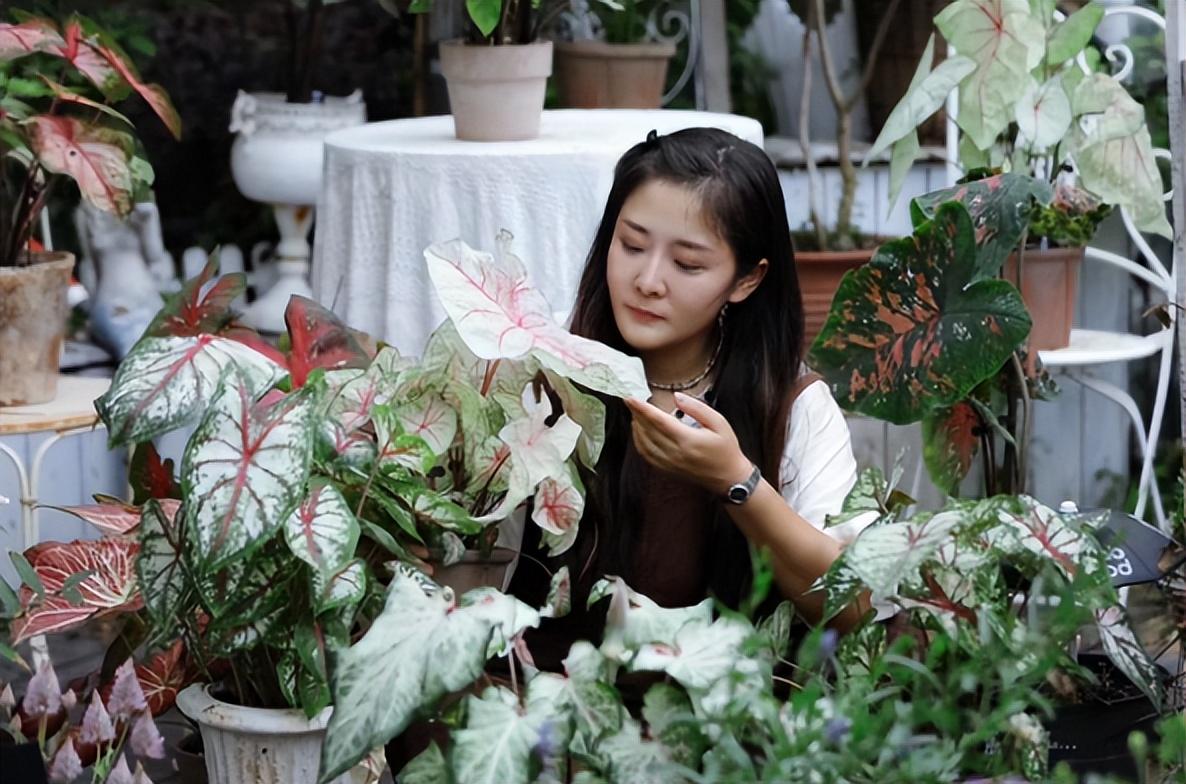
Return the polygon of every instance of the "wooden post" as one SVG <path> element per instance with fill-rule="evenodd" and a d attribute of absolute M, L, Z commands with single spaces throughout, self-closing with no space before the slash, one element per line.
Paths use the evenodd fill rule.
<path fill-rule="evenodd" d="M 1176 302 L 1170 303 L 1170 307 L 1175 309 L 1179 365 L 1179 384 L 1181 436 L 1186 443 L 1186 314 L 1183 310 L 1186 306 L 1186 170 L 1186 117 L 1183 105 L 1186 100 L 1186 0 L 1168 0 L 1165 37 L 1168 99 L 1168 115 L 1171 156 L 1171 181 L 1173 189 L 1172 210 L 1172 222 L 1174 233 L 1173 266 L 1176 276 Z M 1186 462 L 1182 469 L 1186 474 Z"/>
<path fill-rule="evenodd" d="M 703 104 L 696 107 L 709 111 L 726 113 L 731 112 L 731 102 L 729 76 L 729 58 L 726 21 L 725 0 L 700 0 L 699 29 L 691 32 L 700 35 L 700 56 L 696 66 L 697 82 L 702 86 Z"/>

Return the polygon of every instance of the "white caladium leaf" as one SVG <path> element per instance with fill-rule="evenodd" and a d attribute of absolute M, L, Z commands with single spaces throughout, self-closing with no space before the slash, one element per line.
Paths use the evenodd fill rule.
<path fill-rule="evenodd" d="M 972 59 L 978 67 L 959 84 L 960 103 L 956 121 L 981 150 L 988 149 L 1013 119 L 1013 108 L 1029 85 L 1029 74 L 1041 61 L 1045 53 L 1045 26 L 1031 15 L 1028 0 L 957 0 L 936 16 L 935 25 L 958 54 Z"/>
<path fill-rule="evenodd" d="M 529 284 L 523 264 L 512 254 L 505 252 L 497 263 L 490 254 L 474 250 L 459 240 L 434 245 L 424 251 L 430 276 L 446 310 L 461 337 L 475 355 L 484 359 L 516 359 L 529 353 L 546 368 L 596 391 L 619 396 L 648 397 L 649 391 L 641 361 L 596 342 L 573 335 L 555 322 L 551 309 L 543 295 Z"/>
<path fill-rule="evenodd" d="M 668 683 L 657 683 L 648 689 L 644 698 L 643 717 L 648 727 L 648 734 L 662 742 L 667 748 L 673 760 L 692 769 L 699 769 L 701 758 L 709 744 L 701 729 L 701 720 L 694 715 L 692 705 L 688 697 L 683 691 Z"/>
<path fill-rule="evenodd" d="M 1162 703 L 1164 687 L 1162 680 L 1165 674 L 1149 656 L 1135 635 L 1121 607 L 1115 606 L 1096 611 L 1097 628 L 1104 651 L 1118 668 L 1159 708 Z"/>
<path fill-rule="evenodd" d="M 597 398 L 581 391 L 569 380 L 551 371 L 545 371 L 546 378 L 560 399 L 563 411 L 581 427 L 581 434 L 577 447 L 578 456 L 583 464 L 589 468 L 595 467 L 605 441 L 605 407 Z"/>
<path fill-rule="evenodd" d="M 242 378 L 253 399 L 276 382 L 285 372 L 276 363 L 248 346 L 230 339 L 207 335 L 194 337 L 153 337 L 142 339 L 119 365 L 110 389 L 94 403 L 109 432 L 109 442 L 113 446 L 142 442 L 192 422 L 205 411 L 213 398 L 225 369 L 233 366 Z"/>
<path fill-rule="evenodd" d="M 1129 96 L 1121 84 L 1113 77 L 1097 73 L 1086 76 L 1076 87 L 1072 99 L 1073 110 L 1078 120 L 1068 143 L 1082 186 L 1106 202 L 1126 208 L 1139 229 L 1171 237 L 1172 231 L 1165 215 L 1163 186 L 1145 119 L 1143 107 Z"/>
<path fill-rule="evenodd" d="M 891 523 L 866 528 L 840 556 L 848 568 L 872 591 L 874 601 L 898 594 L 900 583 L 918 584 L 918 568 L 929 559 L 968 518 L 960 512 L 949 511 L 940 513 L 922 522 Z"/>
<path fill-rule="evenodd" d="M 185 509 L 190 548 L 196 559 L 214 569 L 247 555 L 281 527 L 304 497 L 316 428 L 317 386 L 309 385 L 272 403 L 254 401 L 250 381 L 237 373 L 229 374 L 209 411 L 185 449 L 181 475 L 186 497 L 192 499 Z"/>
<path fill-rule="evenodd" d="M 442 397 L 435 395 L 425 395 L 400 406 L 396 411 L 404 433 L 422 438 L 435 455 L 444 455 L 452 444 L 458 428 L 458 419 L 456 411 Z"/>
<path fill-rule="evenodd" d="M 588 641 L 576 641 L 564 661 L 565 675 L 541 672 L 529 680 L 526 699 L 529 711 L 535 713 L 571 716 L 573 729 L 582 741 L 585 748 L 592 748 L 599 739 L 618 730 L 626 714 L 620 697 L 609 681 L 609 667 L 603 655 Z"/>
<path fill-rule="evenodd" d="M 313 484 L 305 498 L 284 523 L 284 537 L 292 553 L 322 574 L 333 573 L 352 558 L 359 536 L 359 525 L 343 496 L 332 484 L 322 481 Z"/>
<path fill-rule="evenodd" d="M 578 525 L 584 510 L 584 488 L 570 464 L 559 476 L 548 477 L 541 481 L 535 492 L 532 519 L 545 533 L 549 556 L 556 556 L 570 548 L 575 541 L 578 530 Z"/>
<path fill-rule="evenodd" d="M 651 643 L 643 645 L 629 663 L 630 671 L 652 671 L 665 672 L 688 689 L 704 689 L 728 675 L 742 656 L 742 646 L 754 630 L 750 624 L 733 617 L 721 617 L 711 624 L 695 623 L 686 624 L 676 634 L 673 644 Z"/>
<path fill-rule="evenodd" d="M 1099 553 L 1099 544 L 1088 531 L 1096 522 L 1095 518 L 1063 515 L 1023 495 L 1020 499 L 1024 507 L 1020 514 L 1003 507 L 999 512 L 1000 526 L 988 532 L 989 543 L 994 548 L 1010 552 L 1024 551 L 1052 560 L 1067 577 L 1073 576 L 1080 565 L 1092 566 L 1096 560 L 1084 558 L 1089 553 Z"/>
<path fill-rule="evenodd" d="M 433 742 L 426 749 L 406 764 L 399 773 L 398 780 L 403 784 L 452 784 L 449 766 L 437 743 Z"/>
<path fill-rule="evenodd" d="M 544 607 L 540 611 L 541 617 L 557 618 L 566 616 L 570 613 L 572 605 L 572 583 L 568 567 L 563 565 L 551 578 L 550 585 Z"/>
<path fill-rule="evenodd" d="M 312 580 L 317 602 L 317 609 L 319 613 L 335 608 L 355 605 L 364 597 L 366 589 L 366 566 L 359 558 L 349 562 L 335 572 L 328 574 L 315 571 Z"/>
<path fill-rule="evenodd" d="M 547 421 L 552 415 L 551 403 L 546 398 L 525 417 L 510 422 L 497 434 L 510 450 L 511 469 L 507 493 L 502 502 L 496 509 L 479 519 L 483 521 L 497 521 L 505 518 L 523 501 L 528 498 L 539 483 L 550 477 L 563 477 L 568 475 L 567 459 L 573 452 L 580 434 L 580 426 L 562 413 L 549 428 Z"/>
<path fill-rule="evenodd" d="M 1055 76 L 1041 85 L 1031 77 L 1029 85 L 1015 107 L 1015 118 L 1020 134 L 1019 145 L 1030 147 L 1033 152 L 1040 152 L 1062 141 L 1071 125 L 1072 115 L 1070 100 L 1063 89 L 1061 77 Z"/>
<path fill-rule="evenodd" d="M 347 771 L 368 752 L 403 731 L 419 708 L 432 705 L 442 696 L 472 683 L 479 676 L 487 659 L 487 652 L 495 638 L 508 640 L 539 619 L 536 611 L 515 599 L 493 591 L 467 593 L 467 603 L 457 604 L 448 590 L 424 591 L 419 580 L 399 569 L 390 584 L 384 608 L 360 641 L 340 653 L 332 677 L 335 708 L 323 747 L 320 779 L 324 781 Z M 502 627 L 509 620 L 513 627 Z"/>
<path fill-rule="evenodd" d="M 606 622 L 606 640 L 616 636 L 627 649 L 633 650 L 645 644 L 654 642 L 673 644 L 677 632 L 686 624 L 708 625 L 712 620 L 712 598 L 689 607 L 666 608 L 659 605 L 644 595 L 634 591 L 619 578 L 600 579 L 591 589 L 588 601 L 590 605 L 613 593 L 620 584 L 624 590 L 624 601 L 621 615 L 612 612 Z"/>
<path fill-rule="evenodd" d="M 609 767 L 610 781 L 614 784 L 665 784 L 682 780 L 679 768 L 672 760 L 669 752 L 662 743 L 643 739 L 640 724 L 635 720 L 629 719 L 624 722 L 620 731 L 602 741 L 597 750 Z"/>
<path fill-rule="evenodd" d="M 467 696 L 467 719 L 466 726 L 452 733 L 453 746 L 450 752 L 451 767 L 457 781 L 478 784 L 526 784 L 533 779 L 529 773 L 533 750 L 540 738 L 541 717 L 521 710 L 514 692 L 504 688 L 488 687 L 479 697 Z"/>
<path fill-rule="evenodd" d="M 182 527 L 176 524 L 176 512 L 171 517 L 154 498 L 144 503 L 139 530 L 140 552 L 135 565 L 140 591 L 146 607 L 154 622 L 162 629 L 171 628 L 180 621 L 179 608 L 185 595 L 187 582 L 183 578 L 181 561 L 184 556 L 184 543 L 182 539 Z"/>

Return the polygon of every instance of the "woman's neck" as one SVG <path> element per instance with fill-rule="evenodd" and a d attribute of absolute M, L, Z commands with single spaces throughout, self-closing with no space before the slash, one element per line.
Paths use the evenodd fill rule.
<path fill-rule="evenodd" d="M 711 331 L 706 334 L 689 340 L 681 344 L 667 347 L 659 351 L 642 353 L 641 356 L 648 381 L 660 384 L 679 384 L 694 378 L 703 372 L 712 357 L 716 338 Z"/>

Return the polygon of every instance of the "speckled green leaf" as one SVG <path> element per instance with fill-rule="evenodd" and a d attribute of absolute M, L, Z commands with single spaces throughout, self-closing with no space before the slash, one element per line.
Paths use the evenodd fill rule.
<path fill-rule="evenodd" d="M 1006 173 L 928 193 L 913 200 L 911 206 L 912 221 L 917 226 L 934 217 L 939 205 L 949 201 L 958 201 L 966 207 L 971 218 L 975 234 L 977 267 L 975 280 L 997 276 L 1006 258 L 1017 249 L 1030 218 L 1035 201 L 1048 205 L 1053 197 L 1053 191 L 1047 183 L 1020 174 Z"/>
<path fill-rule="evenodd" d="M 838 401 L 844 408 L 898 424 L 916 422 L 932 409 L 954 404 L 1000 368 L 1029 332 L 1031 321 L 1018 291 L 1002 280 L 976 280 L 979 267 L 971 217 L 961 203 L 947 203 L 939 207 L 934 219 L 919 225 L 912 236 L 883 244 L 870 263 L 845 275 L 826 322 L 812 349 L 812 365 L 829 380 Z"/>

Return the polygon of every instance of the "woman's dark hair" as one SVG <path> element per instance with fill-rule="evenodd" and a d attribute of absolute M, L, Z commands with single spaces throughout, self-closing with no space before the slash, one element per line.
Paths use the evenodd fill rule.
<path fill-rule="evenodd" d="M 798 377 L 804 333 L 802 306 L 784 200 L 776 169 L 762 149 L 727 132 L 708 128 L 691 128 L 660 137 L 653 133 L 626 153 L 616 166 L 614 181 L 582 275 L 572 318 L 572 332 L 632 354 L 615 323 L 607 282 L 607 259 L 623 202 L 639 187 L 653 180 L 690 188 L 697 193 L 707 220 L 735 254 L 737 279 L 751 272 L 762 258 L 769 262 L 764 279 L 748 298 L 727 308 L 721 356 L 717 368 L 713 405 L 731 423 L 743 450 L 777 487 L 792 387 Z M 637 454 L 627 448 L 631 436 L 630 415 L 619 399 L 606 398 L 606 440 L 595 474 L 585 477 L 587 495 L 581 540 L 571 553 L 581 560 L 573 574 L 581 575 L 590 558 L 597 566 L 597 574 L 619 574 L 629 581 L 641 503 Z M 750 586 L 751 568 L 746 539 L 721 509 L 713 525 L 713 563 L 709 564 L 709 588 L 720 599 L 735 608 Z"/>

